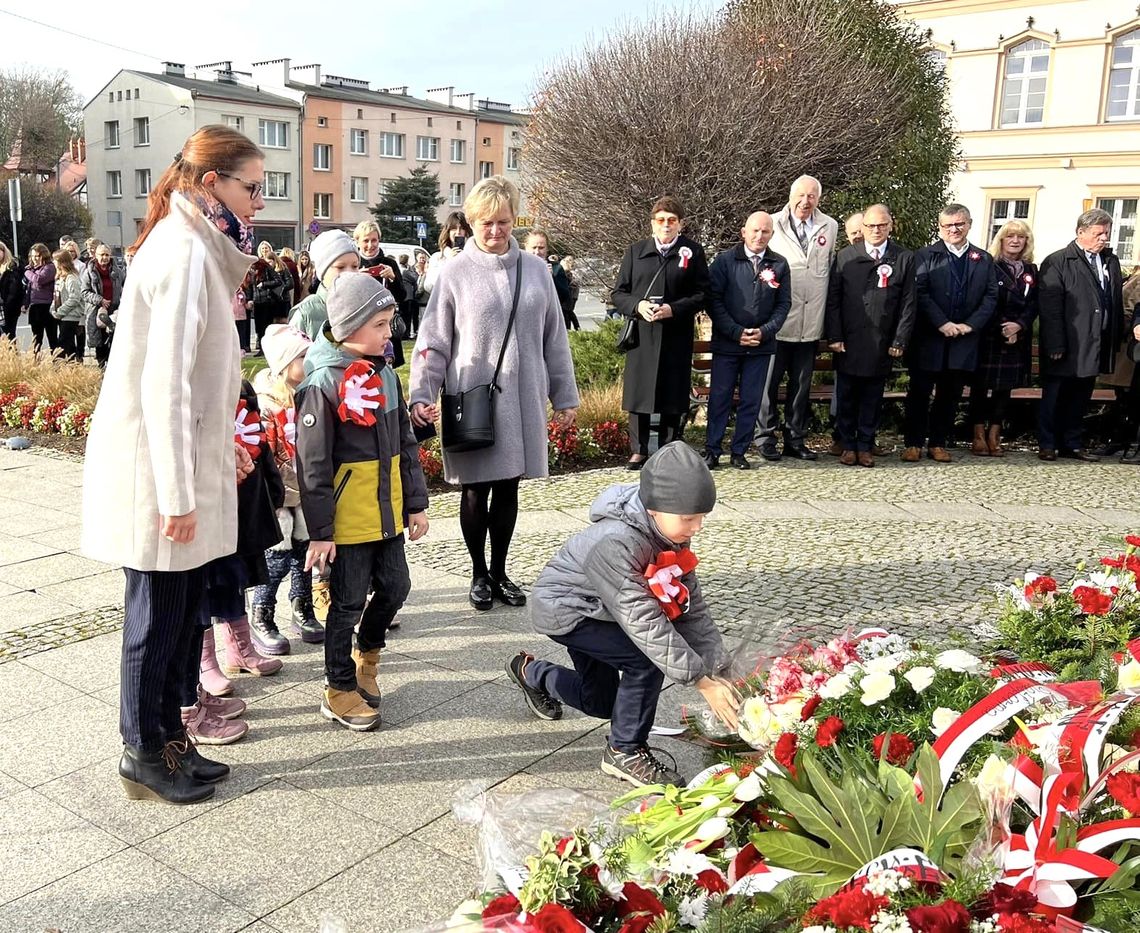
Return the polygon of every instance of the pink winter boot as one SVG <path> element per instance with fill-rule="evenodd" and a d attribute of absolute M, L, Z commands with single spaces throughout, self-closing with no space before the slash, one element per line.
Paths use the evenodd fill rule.
<path fill-rule="evenodd" d="M 250 730 L 247 723 L 235 720 L 231 721 L 223 719 L 209 711 L 203 704 L 198 703 L 191 707 L 185 707 L 181 709 L 182 722 L 188 736 L 195 745 L 228 745 L 241 739 Z"/>
<path fill-rule="evenodd" d="M 224 698 L 212 695 L 199 684 L 198 691 L 198 705 L 202 706 L 207 712 L 224 720 L 232 720 L 240 717 L 247 711 L 247 704 L 241 699 L 236 697 Z"/>
<path fill-rule="evenodd" d="M 248 619 L 244 616 L 239 619 L 231 620 L 219 620 L 218 624 L 222 635 L 225 652 L 224 659 L 221 664 L 222 671 L 228 676 L 233 676 L 239 673 L 248 673 L 258 676 L 272 675 L 280 671 L 283 665 L 281 660 L 276 658 L 266 658 L 258 653 L 252 642 Z"/>
<path fill-rule="evenodd" d="M 223 674 L 219 667 L 216 651 L 215 634 L 212 625 L 204 633 L 200 666 L 200 675 L 201 687 L 208 693 L 216 697 L 224 697 L 230 695 L 233 690 L 233 685 Z"/>

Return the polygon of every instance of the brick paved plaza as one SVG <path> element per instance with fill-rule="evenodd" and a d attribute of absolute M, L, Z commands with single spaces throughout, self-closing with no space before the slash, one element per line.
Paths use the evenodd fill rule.
<path fill-rule="evenodd" d="M 81 462 L 38 450 L 0 454 L 0 932 L 301 931 L 316 933 L 323 915 L 342 918 L 349 933 L 415 929 L 445 918 L 476 880 L 472 830 L 450 817 L 451 795 L 471 780 L 513 789 L 560 786 L 616 792 L 620 786 L 596 770 L 606 728 L 570 711 L 562 722 L 538 724 L 504 682 L 502 662 L 521 646 L 552 658 L 561 652 L 532 634 L 525 611 L 502 609 L 476 616 L 466 602 L 466 560 L 453 493 L 433 498 L 429 538 L 408 548 L 415 590 L 381 665 L 384 727 L 359 736 L 318 718 L 321 654 L 297 642 L 279 677 L 238 680 L 235 692 L 249 703 L 247 739 L 211 753 L 235 767 L 209 803 L 185 808 L 126 801 L 115 774 L 122 573 L 77 555 Z M 694 548 L 701 559 L 703 587 L 725 632 L 777 644 L 873 622 L 916 635 L 969 630 L 988 616 L 994 587 L 1030 568 L 1066 573 L 1108 534 L 1140 529 L 1140 512 L 1128 495 L 1140 473 L 1116 464 L 1042 464 L 1025 453 L 990 462 L 963 455 L 950 467 L 882 460 L 875 470 L 840 467 L 833 459 L 765 465 L 750 473 L 718 471 L 721 502 Z M 632 479 L 628 472 L 601 471 L 523 485 L 521 519 L 509 569 L 526 585 L 569 533 L 582 526 L 593 494 L 610 483 Z M 663 696 L 657 723 L 670 726 L 695 692 L 672 686 Z M 692 748 L 661 740 L 693 771 L 703 756 Z"/>

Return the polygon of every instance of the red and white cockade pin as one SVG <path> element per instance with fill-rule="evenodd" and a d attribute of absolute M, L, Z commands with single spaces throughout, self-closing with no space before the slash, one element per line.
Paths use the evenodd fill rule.
<path fill-rule="evenodd" d="M 679 267 L 682 269 L 687 269 L 689 262 L 693 255 L 691 248 L 684 246 L 679 249 Z"/>
<path fill-rule="evenodd" d="M 776 274 L 772 268 L 764 268 L 760 274 L 760 279 L 764 282 L 771 288 L 779 288 L 780 284 L 776 278 Z"/>
<path fill-rule="evenodd" d="M 886 263 L 879 265 L 876 271 L 879 277 L 878 288 L 886 288 L 888 284 L 889 279 L 893 273 L 893 267 L 890 265 Z"/>
<path fill-rule="evenodd" d="M 1030 289 L 1034 284 L 1034 277 L 1029 273 L 1024 273 L 1022 277 L 1022 281 L 1024 284 L 1024 294 L 1027 298 Z"/>
<path fill-rule="evenodd" d="M 969 253 L 969 259 L 974 262 L 977 262 L 981 260 L 981 253 L 975 250 Z"/>
<path fill-rule="evenodd" d="M 826 234 L 820 234 L 816 242 L 821 248 L 827 246 L 827 241 Z"/>
<path fill-rule="evenodd" d="M 258 414 L 248 408 L 244 400 L 238 400 L 235 416 L 235 441 L 245 447 L 251 458 L 255 459 L 259 457 L 261 450 L 261 445 L 265 438 L 260 418 Z"/>

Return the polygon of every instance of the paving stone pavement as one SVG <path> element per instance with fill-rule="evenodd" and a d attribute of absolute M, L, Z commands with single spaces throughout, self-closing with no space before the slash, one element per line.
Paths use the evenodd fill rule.
<path fill-rule="evenodd" d="M 564 653 L 533 635 L 525 612 L 501 608 L 476 616 L 466 604 L 467 566 L 453 492 L 432 497 L 430 537 L 408 548 L 415 589 L 381 665 L 385 724 L 379 732 L 357 736 L 319 719 L 321 651 L 297 643 L 279 677 L 239 680 L 236 692 L 249 703 L 250 736 L 213 754 L 235 770 L 208 804 L 183 808 L 125 801 L 115 776 L 122 572 L 77 554 L 82 464 L 75 458 L 36 449 L 0 453 L 0 814 L 0 933 L 39 931 L 318 931 L 323 916 L 341 918 L 351 933 L 416 929 L 444 918 L 478 878 L 472 829 L 451 817 L 452 796 L 476 783 L 501 789 L 578 788 L 611 795 L 620 788 L 597 770 L 606 727 L 573 713 L 554 724 L 533 721 L 503 676 L 503 661 L 521 646 L 555 659 Z M 841 468 L 833 461 L 763 465 L 751 472 L 718 471 L 719 504 L 696 543 L 704 592 L 727 635 L 769 648 L 873 623 L 919 636 L 972 630 L 991 616 L 995 587 L 1030 569 L 1065 573 L 1121 533 L 1140 529 L 1140 508 L 1127 494 L 1138 474 L 1118 464 L 1042 464 L 1026 454 L 991 462 L 962 455 L 948 467 L 883 460 L 875 470 Z M 510 570 L 519 583 L 529 584 L 566 537 L 587 522 L 591 499 L 604 487 L 636 478 L 610 469 L 524 484 Z M 693 691 L 671 686 L 662 697 L 657 722 L 671 726 Z M 687 771 L 700 765 L 700 751 L 662 739 Z"/>

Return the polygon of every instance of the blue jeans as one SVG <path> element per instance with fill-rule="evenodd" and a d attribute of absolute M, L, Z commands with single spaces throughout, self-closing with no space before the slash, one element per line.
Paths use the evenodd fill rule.
<path fill-rule="evenodd" d="M 752 443 L 757 420 L 765 393 L 773 359 L 772 355 L 751 356 L 728 354 L 714 354 L 712 360 L 706 441 L 706 450 L 718 456 L 722 453 L 722 444 L 727 428 L 734 393 L 738 385 L 740 398 L 731 448 L 732 455 L 743 455 Z"/>
<path fill-rule="evenodd" d="M 556 699 L 592 717 L 611 720 L 609 744 L 618 751 L 631 752 L 645 746 L 655 718 L 657 704 L 665 675 L 633 642 L 617 623 L 582 619 L 574 630 L 551 639 L 567 647 L 574 670 L 547 661 L 535 660 L 526 665 L 527 685 L 543 690 Z"/>

